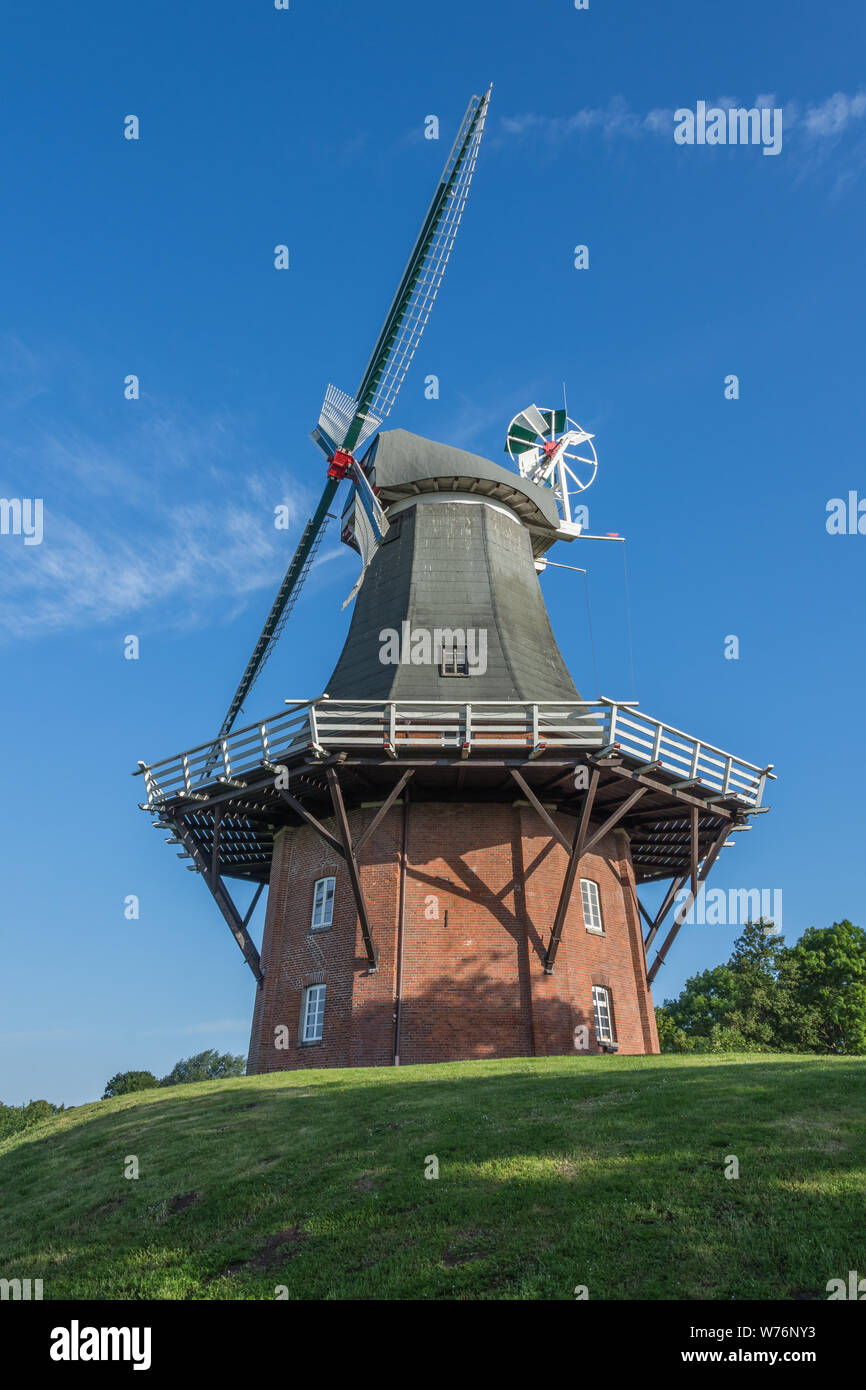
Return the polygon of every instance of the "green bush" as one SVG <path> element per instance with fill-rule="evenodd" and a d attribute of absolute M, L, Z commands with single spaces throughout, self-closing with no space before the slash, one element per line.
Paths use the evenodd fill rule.
<path fill-rule="evenodd" d="M 102 1098 L 107 1099 L 127 1094 L 157 1087 L 160 1083 L 153 1073 L 146 1070 L 119 1072 L 108 1081 Z"/>
<path fill-rule="evenodd" d="M 246 1067 L 246 1060 L 242 1055 L 220 1054 L 211 1049 L 189 1058 L 178 1061 L 170 1073 L 158 1083 L 162 1086 L 168 1086 L 187 1083 L 244 1076 Z"/>
<path fill-rule="evenodd" d="M 64 1104 L 56 1105 L 43 1099 L 39 1099 L 20 1106 L 10 1106 L 0 1103 L 0 1140 L 30 1127 L 64 1110 Z"/>

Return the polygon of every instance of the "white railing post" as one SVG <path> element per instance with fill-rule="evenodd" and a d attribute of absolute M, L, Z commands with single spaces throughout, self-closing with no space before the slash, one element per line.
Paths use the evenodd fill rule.
<path fill-rule="evenodd" d="M 222 745 L 222 750 L 225 773 L 227 777 L 231 777 L 231 767 L 228 750 L 228 740 L 225 738 L 221 741 Z"/>
<path fill-rule="evenodd" d="M 612 745 L 615 741 L 617 710 L 617 705 L 611 701 L 610 710 L 610 720 L 608 736 L 608 742 Z"/>
<path fill-rule="evenodd" d="M 308 710 L 308 722 L 311 741 L 313 745 L 319 745 L 319 736 L 317 724 L 315 705 L 311 703 Z"/>
<path fill-rule="evenodd" d="M 464 742 L 467 746 L 471 746 L 472 738 L 472 708 L 471 703 L 467 702 L 464 708 L 465 712 L 464 717 Z"/>
<path fill-rule="evenodd" d="M 655 762 L 660 760 L 660 754 L 662 735 L 662 725 L 656 721 L 656 730 L 653 742 L 651 761 Z"/>
<path fill-rule="evenodd" d="M 536 748 L 540 741 L 539 734 L 539 712 L 537 703 L 533 703 L 532 708 L 532 746 Z"/>
<path fill-rule="evenodd" d="M 270 764 L 270 759 L 269 744 L 267 734 L 267 727 L 264 722 L 259 726 L 263 753 L 263 760 L 265 764 Z"/>
<path fill-rule="evenodd" d="M 699 740 L 695 740 L 694 751 L 691 762 L 690 773 L 691 778 L 697 777 L 700 759 L 701 744 Z"/>
<path fill-rule="evenodd" d="M 190 777 L 188 755 L 184 754 L 182 759 L 184 783 L 185 788 L 188 793 L 191 789 L 191 781 Z"/>
<path fill-rule="evenodd" d="M 727 755 L 725 762 L 724 773 L 722 788 L 722 794 L 726 794 L 729 790 L 733 759 L 731 755 Z"/>
<path fill-rule="evenodd" d="M 388 725 L 388 740 L 393 748 L 396 746 L 396 702 L 390 701 L 388 707 L 389 714 Z"/>

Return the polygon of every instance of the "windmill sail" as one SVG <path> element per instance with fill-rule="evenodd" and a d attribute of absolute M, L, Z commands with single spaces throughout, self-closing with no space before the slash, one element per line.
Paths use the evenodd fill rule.
<path fill-rule="evenodd" d="M 328 455 L 333 455 L 345 439 L 361 408 L 359 401 L 329 383 L 316 431 L 312 435 Z M 366 412 L 354 446 L 358 448 L 371 436 L 382 422 L 370 412 Z"/>
<path fill-rule="evenodd" d="M 342 607 L 346 607 L 357 595 L 365 578 L 366 572 L 376 550 L 388 531 L 389 523 L 374 491 L 361 467 L 355 463 L 352 468 L 352 476 L 356 486 L 356 491 L 350 524 L 362 559 L 361 573 Z"/>
<path fill-rule="evenodd" d="M 420 340 L 445 271 L 462 217 L 475 168 L 492 89 L 482 97 L 472 96 L 436 191 L 358 390 L 358 399 L 364 412 L 371 410 L 382 421 L 389 414 Z M 354 447 L 347 438 L 346 448 Z"/>
<path fill-rule="evenodd" d="M 352 462 L 351 453 L 372 435 L 391 410 L 421 338 L 459 228 L 477 158 L 492 88 L 482 96 L 472 97 L 355 398 L 329 385 L 313 438 L 334 465 L 335 455 L 343 454 L 346 464 Z M 219 738 L 226 737 L 291 613 L 319 546 L 329 508 L 344 473 L 334 468 L 313 516 L 307 524 L 222 725 Z M 366 506 L 363 513 L 371 534 L 364 537 L 376 547 L 374 516 Z"/>
<path fill-rule="evenodd" d="M 284 626 L 299 595 L 324 534 L 328 518 L 328 509 L 339 485 L 339 480 L 329 478 L 315 512 L 306 525 L 295 553 L 285 575 L 220 730 L 219 739 L 224 738 L 229 732 Z M 213 762 L 208 763 L 208 772 L 217 758 L 215 752 Z"/>

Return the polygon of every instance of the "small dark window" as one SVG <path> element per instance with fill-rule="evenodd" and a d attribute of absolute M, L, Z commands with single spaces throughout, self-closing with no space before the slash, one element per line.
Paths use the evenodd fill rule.
<path fill-rule="evenodd" d="M 468 652 L 465 646 L 451 646 L 443 646 L 440 667 L 440 674 L 444 676 L 469 676 Z"/>

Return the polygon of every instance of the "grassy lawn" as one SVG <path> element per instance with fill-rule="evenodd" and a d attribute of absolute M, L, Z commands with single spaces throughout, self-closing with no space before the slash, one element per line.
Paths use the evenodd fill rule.
<path fill-rule="evenodd" d="M 576 1285 L 587 1285 L 591 1299 L 826 1299 L 826 1280 L 866 1266 L 866 1061 L 795 1056 L 691 1057 L 519 1059 L 416 1067 L 287 1073 L 155 1090 L 79 1108 L 0 1144 L 0 1277 L 43 1278 L 45 1298 L 272 1299 L 279 1284 L 295 1299 L 572 1299 Z M 439 1180 L 424 1178 L 426 1156 L 439 1157 Z M 727 1155 L 739 1158 L 739 1179 L 724 1178 Z M 139 1158 L 139 1179 L 122 1176 L 129 1155 Z"/>

